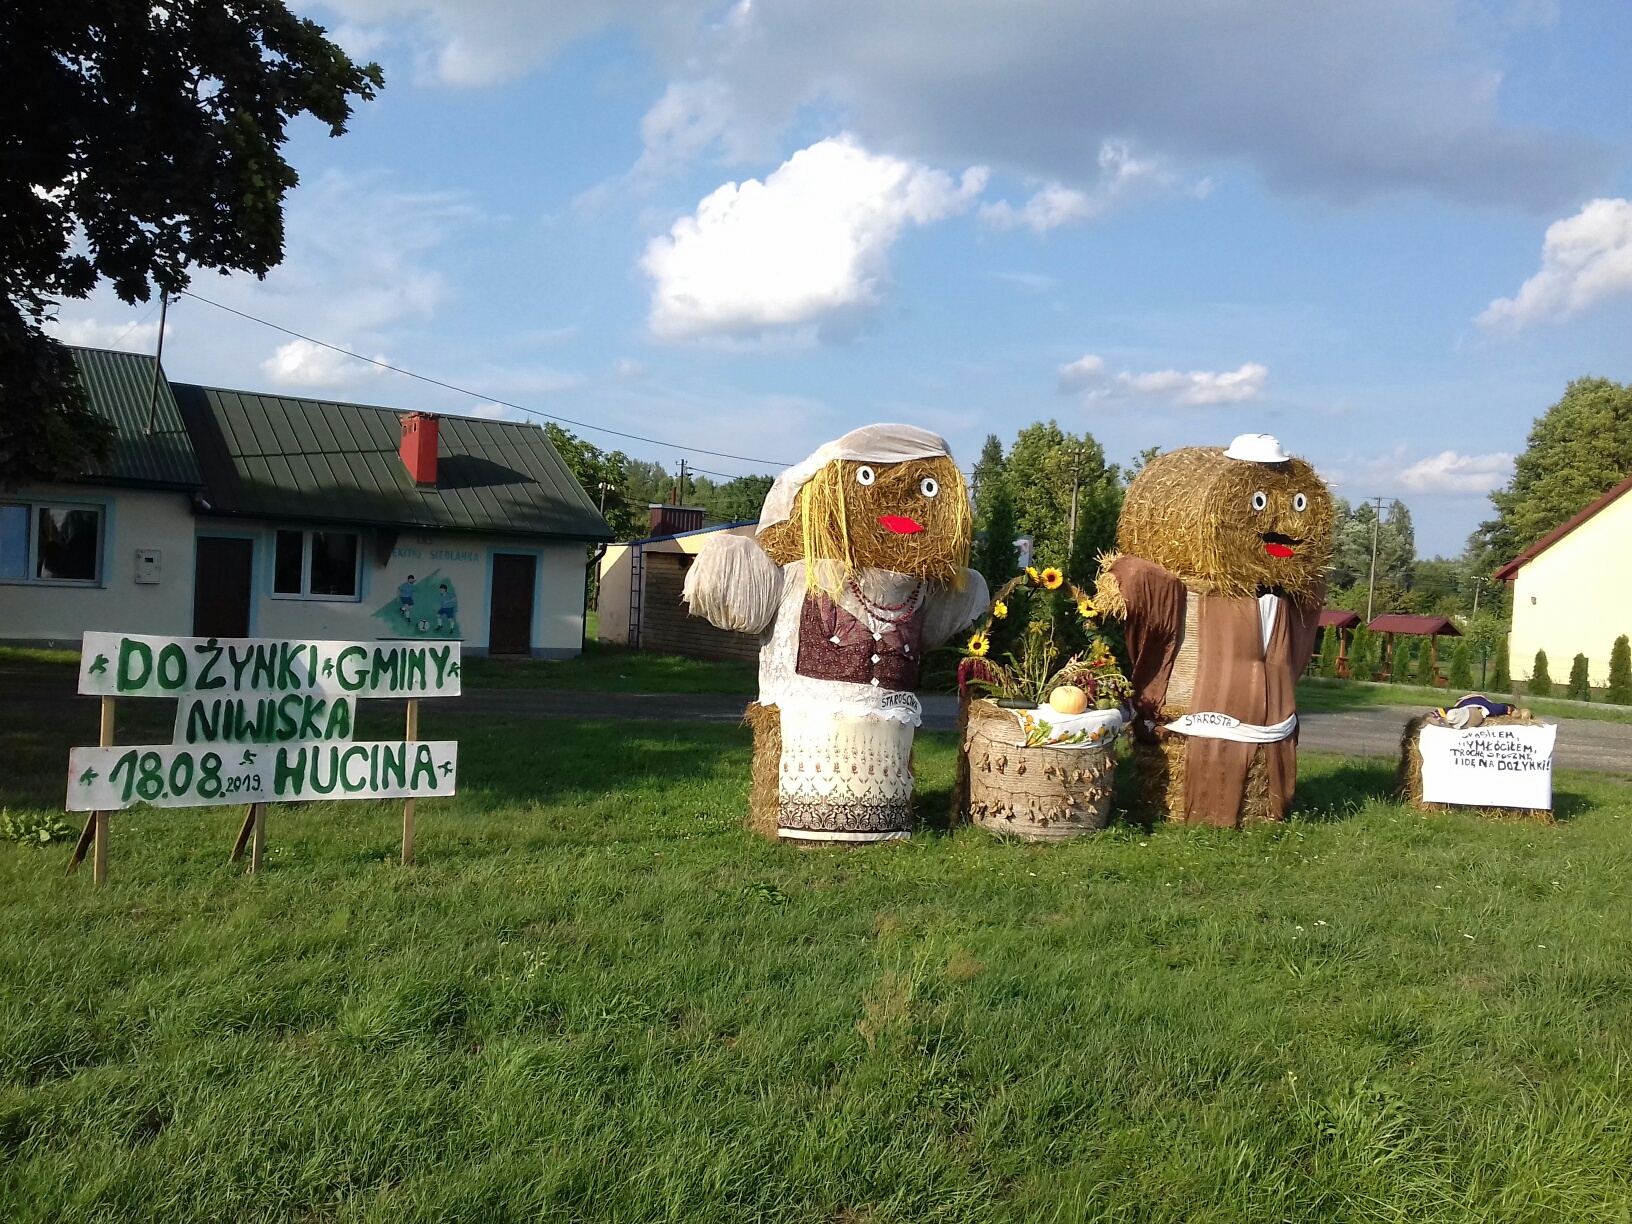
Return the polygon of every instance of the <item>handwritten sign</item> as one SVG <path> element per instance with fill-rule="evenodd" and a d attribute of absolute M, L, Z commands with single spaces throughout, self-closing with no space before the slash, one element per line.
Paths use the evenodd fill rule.
<path fill-rule="evenodd" d="M 70 754 L 67 809 L 73 811 L 115 811 L 145 803 L 157 807 L 184 807 L 244 803 L 435 797 L 455 794 L 458 744 L 454 741 L 380 741 L 374 742 L 288 744 L 271 747 L 224 747 L 220 750 L 167 745 L 73 748 Z"/>
<path fill-rule="evenodd" d="M 1552 806 L 1552 766 L 1557 726 L 1540 724 L 1491 726 L 1463 730 L 1428 725 L 1422 728 L 1419 743 L 1422 760 L 1423 801 L 1432 803 L 1550 810 Z"/>
<path fill-rule="evenodd" d="M 348 642 L 301 639 L 245 639 L 172 637 L 91 632 L 84 635 L 78 690 L 81 694 L 122 697 L 280 698 L 290 694 L 360 698 L 387 697 L 449 697 L 461 694 L 460 643 Z"/>
<path fill-rule="evenodd" d="M 290 693 L 281 697 L 251 698 L 183 698 L 178 701 L 173 738 L 174 744 L 271 744 L 294 741 L 350 741 L 356 712 L 352 698 L 341 696 L 328 697 L 306 693 Z"/>

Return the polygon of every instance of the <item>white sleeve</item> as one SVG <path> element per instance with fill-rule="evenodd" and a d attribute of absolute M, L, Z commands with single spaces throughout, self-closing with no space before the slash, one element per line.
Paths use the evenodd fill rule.
<path fill-rule="evenodd" d="M 687 573 L 682 597 L 692 615 L 701 615 L 717 628 L 753 633 L 762 632 L 775 618 L 783 594 L 784 573 L 753 538 L 720 533 L 703 546 Z"/>
<path fill-rule="evenodd" d="M 926 650 L 940 645 L 977 619 L 986 609 L 991 600 L 985 578 L 977 571 L 966 568 L 963 572 L 964 585 L 961 590 L 951 587 L 934 587 L 927 602 L 924 634 Z"/>

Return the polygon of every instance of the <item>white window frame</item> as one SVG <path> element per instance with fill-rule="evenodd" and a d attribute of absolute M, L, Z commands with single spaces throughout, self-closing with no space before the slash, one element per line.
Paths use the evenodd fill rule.
<path fill-rule="evenodd" d="M 106 557 L 110 516 L 108 505 L 96 502 L 80 502 L 69 499 L 55 499 L 13 498 L 0 495 L 0 506 L 24 508 L 27 512 L 27 523 L 24 539 L 24 573 L 22 577 L 0 576 L 0 584 L 6 585 L 75 588 L 79 589 L 98 588 L 105 585 Z M 53 510 L 89 510 L 97 515 L 98 526 L 95 553 L 95 574 L 89 579 L 42 578 L 35 575 L 38 566 L 40 511 Z"/>
<path fill-rule="evenodd" d="M 280 527 L 273 530 L 270 552 L 271 562 L 270 570 L 271 586 L 270 597 L 274 599 L 325 602 L 360 602 L 362 597 L 363 533 L 358 529 L 317 527 L 313 528 Z M 311 594 L 312 537 L 314 533 L 353 536 L 358 543 L 354 551 L 353 595 Z M 299 533 L 301 537 L 301 589 L 299 593 L 281 592 L 277 590 L 277 537 L 281 532 Z"/>

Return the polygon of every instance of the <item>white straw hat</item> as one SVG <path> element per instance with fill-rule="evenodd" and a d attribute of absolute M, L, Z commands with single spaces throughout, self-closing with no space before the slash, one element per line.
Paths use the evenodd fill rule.
<path fill-rule="evenodd" d="M 1291 457 L 1285 453 L 1278 439 L 1271 435 L 1263 433 L 1239 434 L 1224 452 L 1225 456 L 1233 459 L 1264 464 L 1279 464 L 1289 462 Z"/>

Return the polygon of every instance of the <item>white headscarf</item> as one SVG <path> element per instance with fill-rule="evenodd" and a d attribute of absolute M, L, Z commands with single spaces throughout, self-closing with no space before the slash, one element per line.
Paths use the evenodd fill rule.
<path fill-rule="evenodd" d="M 799 491 L 826 464 L 836 459 L 867 463 L 892 464 L 914 459 L 951 456 L 947 443 L 940 436 L 913 426 L 901 424 L 878 424 L 859 428 L 823 445 L 803 461 L 787 469 L 776 478 L 764 504 L 757 531 L 761 533 L 791 516 Z"/>

